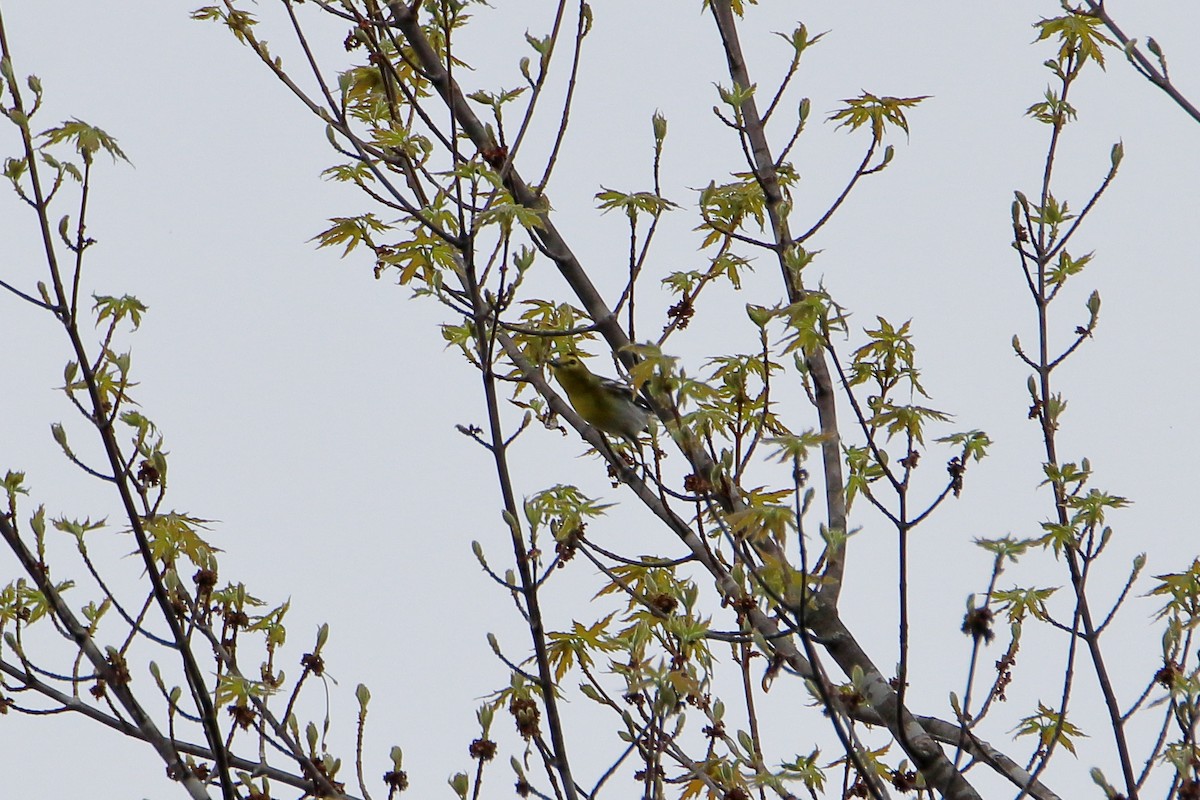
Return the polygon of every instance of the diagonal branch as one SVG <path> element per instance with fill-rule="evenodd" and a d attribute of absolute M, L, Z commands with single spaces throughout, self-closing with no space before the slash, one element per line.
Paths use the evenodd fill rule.
<path fill-rule="evenodd" d="M 1120 43 L 1127 57 L 1140 74 L 1165 93 L 1195 121 L 1200 122 L 1200 110 L 1178 90 L 1169 78 L 1164 69 L 1160 70 L 1142 51 L 1137 45 L 1136 40 L 1129 38 L 1108 13 L 1102 0 L 1084 0 L 1087 8 L 1086 14 L 1096 17 L 1103 23 Z"/>
<path fill-rule="evenodd" d="M 128 681 L 120 676 L 89 634 L 87 627 L 81 624 L 50 580 L 46 568 L 25 545 L 6 514 L 0 514 L 0 536 L 16 556 L 22 567 L 34 582 L 52 610 L 55 617 L 87 658 L 112 694 L 131 718 L 140 738 L 148 742 L 183 784 L 193 800 L 209 800 L 209 795 L 204 786 L 183 763 L 173 741 L 159 730 L 128 687 Z M 29 674 L 22 669 L 18 678 Z"/>
<path fill-rule="evenodd" d="M 798 274 L 788 266 L 786 255 L 793 240 L 784 211 L 784 201 L 775 164 L 754 97 L 750 95 L 742 102 L 741 110 L 745 135 L 749 140 L 754 174 L 764 194 L 783 282 L 789 303 L 799 302 L 807 293 Z M 813 383 L 813 392 L 822 438 L 821 446 L 827 513 L 827 526 L 830 531 L 845 532 L 847 528 L 844 479 L 842 470 L 841 445 L 833 381 L 823 351 L 805 352 L 805 362 Z M 710 4 L 725 51 L 729 71 L 735 85 L 745 87 L 753 85 L 741 48 L 734 15 L 729 0 L 715 0 Z M 820 593 L 830 602 L 836 604 L 840 593 L 845 565 L 845 547 L 843 543 L 831 548 L 827 558 L 826 584 Z"/>

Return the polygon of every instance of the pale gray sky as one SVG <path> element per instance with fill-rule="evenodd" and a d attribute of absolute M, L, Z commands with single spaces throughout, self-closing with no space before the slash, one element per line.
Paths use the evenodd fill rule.
<path fill-rule="evenodd" d="M 225 30 L 189 20 L 187 3 L 1 2 L 18 74 L 37 73 L 47 90 L 39 129 L 77 116 L 115 135 L 135 166 L 100 163 L 92 197 L 89 291 L 137 294 L 151 310 L 132 347 L 142 409 L 164 429 L 172 458 L 170 506 L 211 520 L 225 580 L 245 580 L 254 594 L 274 602 L 291 597 L 289 675 L 320 622 L 330 622 L 330 702 L 344 756 L 351 757 L 356 683 L 369 683 L 373 694 L 368 775 L 382 774 L 389 745 L 403 746 L 415 796 L 438 795 L 448 774 L 466 767 L 478 699 L 506 682 L 483 637 L 495 630 L 515 656 L 526 646 L 516 613 L 476 564 L 467 543 L 478 538 L 505 564 L 499 505 L 485 454 L 452 428 L 483 417 L 474 373 L 443 345 L 435 324 L 447 315 L 372 273 L 367 255 L 339 258 L 308 243 L 329 217 L 369 210 L 356 194 L 318 178 L 334 162 L 321 127 Z M 1047 130 L 1022 116 L 1046 87 L 1049 45 L 1031 46 L 1036 18 L 1059 13 L 1057 3 L 763 3 L 742 34 L 756 79 L 769 88 L 788 55 L 766 31 L 790 29 L 797 20 L 830 35 L 806 56 L 796 92 L 812 98 L 811 132 L 797 149 L 801 210 L 822 208 L 857 163 L 863 140 L 821 122 L 843 99 L 860 93 L 933 96 L 909 115 L 911 133 L 888 170 L 866 182 L 815 243 L 826 285 L 862 327 L 879 315 L 913 320 L 932 404 L 957 414 L 956 429 L 984 428 L 997 440 L 993 458 L 968 472 L 965 497 L 920 531 L 914 542 L 915 592 L 926 625 L 916 632 L 914 671 L 953 662 L 949 688 L 960 689 L 968 643 L 956 633 L 966 592 L 982 589 L 989 564 L 969 543 L 976 536 L 1033 535 L 1050 505 L 1036 493 L 1037 430 L 1026 420 L 1025 373 L 1008 346 L 1013 332 L 1032 341 L 1032 309 L 1009 244 L 1011 191 L 1036 189 Z M 1107 575 L 1117 581 L 1134 552 L 1150 550 L 1149 575 L 1186 567 L 1196 549 L 1191 520 L 1181 514 L 1197 476 L 1188 461 L 1200 446 L 1193 414 L 1197 385 L 1189 333 L 1200 289 L 1193 238 L 1200 205 L 1200 128 L 1114 54 L 1106 74 L 1089 75 L 1075 97 L 1081 122 L 1069 128 L 1060 165 L 1062 193 L 1077 208 L 1104 174 L 1113 142 L 1126 145 L 1122 172 L 1076 245 L 1098 255 L 1062 308 L 1079 309 L 1077 319 L 1059 318 L 1064 334 L 1084 319 L 1083 302 L 1092 287 L 1105 299 L 1099 333 L 1060 374 L 1071 403 L 1061 436 L 1070 458 L 1091 457 L 1099 485 L 1137 502 L 1119 517 Z M 712 23 L 695 2 L 598 1 L 568 146 L 550 193 L 561 227 L 586 265 L 622 264 L 627 243 L 621 215 L 598 216 L 592 197 L 600 188 L 649 189 L 650 113 L 659 108 L 671 121 L 663 172 L 667 197 L 691 208 L 699 186 L 739 165 L 733 141 L 711 115 L 715 82 L 729 83 Z M 0 469 L 25 469 L 37 502 L 65 516 L 117 517 L 110 497 L 63 462 L 49 435 L 49 422 L 74 419 L 57 387 L 68 352 L 58 331 L 31 307 L 0 298 L 6 414 L 0 429 Z M 76 719 L 6 717 L 0 724 L 6 796 L 178 797 L 151 750 Z M 458 52 L 479 69 L 458 75 L 466 90 L 514 85 L 525 32 L 549 30 L 549 4 L 500 0 Z M 1189 2 L 1112 2 L 1110 8 L 1131 35 L 1157 37 L 1183 90 L 1200 97 L 1199 6 Z M 620 500 L 575 438 L 536 430 L 519 451 L 525 495 L 556 482 L 577 482 L 592 494 Z M 857 565 L 847 587 L 847 618 L 875 647 L 880 666 L 895 661 L 891 555 Z M 0 272 L 25 286 L 42 277 L 31 215 L 6 192 L 0 196 Z M 693 217 L 680 211 L 666 222 L 655 266 L 662 273 L 700 263 Z M 1111 636 L 1130 636 L 1129 675 L 1141 682 L 1153 670 L 1157 639 L 1145 639 L 1150 602 L 1140 601 Z M 698 325 L 673 344 L 694 373 L 707 353 L 732 351 L 725 325 Z M 731 325 L 741 325 L 743 303 L 774 304 L 779 296 L 774 270 L 764 269 L 724 299 Z M 928 677 L 914 684 L 912 702 L 945 715 L 947 684 Z M 1011 580 L 1060 586 L 1066 578 L 1051 566 L 1012 571 Z M 1098 728 L 1075 774 L 1107 759 L 1107 738 Z M 298 68 L 276 19 L 261 32 Z M 488 796 L 508 796 L 509 770 L 500 763 Z M 553 628 L 590 615 L 579 605 L 555 613 Z M 575 564 L 582 599 L 598 585 L 586 566 Z M 343 57 L 340 34 L 319 46 L 332 65 Z M 617 268 L 599 288 L 614 298 L 622 279 Z M 545 293 L 567 300 L 566 288 L 547 275 Z M 13 576 L 16 563 L 0 554 L 0 576 Z M 0 132 L 5 156 L 15 152 L 13 132 Z M 1020 656 L 1027 671 L 1037 663 L 1031 646 Z M 676 552 L 657 539 L 644 552 Z M 647 331 L 659 322 L 647 302 Z M 274 20 L 276 3 L 257 7 Z"/>

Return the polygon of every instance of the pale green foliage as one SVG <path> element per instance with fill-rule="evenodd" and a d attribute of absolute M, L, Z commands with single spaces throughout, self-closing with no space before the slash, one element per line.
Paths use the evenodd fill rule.
<path fill-rule="evenodd" d="M 114 162 L 119 158 L 128 162 L 128 158 L 118 145 L 115 139 L 99 128 L 75 119 L 58 126 L 47 130 L 41 134 L 47 146 L 52 146 L 64 142 L 72 144 L 87 164 L 91 162 L 95 153 L 102 150 L 110 155 Z"/>
<path fill-rule="evenodd" d="M 596 194 L 596 199 L 600 201 L 599 206 L 605 212 L 616 209 L 623 210 L 630 220 L 634 220 L 642 213 L 655 217 L 673 208 L 679 207 L 675 204 L 650 192 L 639 192 L 628 194 L 606 189 Z"/>
<path fill-rule="evenodd" d="M 0 695 L 0 714 L 12 709 L 8 690 L 44 694 L 55 712 L 64 710 L 62 698 L 116 729 L 134 726 L 164 754 L 184 739 L 213 747 L 205 756 L 166 760 L 167 771 L 196 795 L 206 791 L 196 776 L 212 774 L 242 742 L 234 737 L 255 727 L 278 743 L 299 730 L 291 710 L 301 684 L 293 685 L 285 722 L 268 722 L 268 699 L 285 687 L 285 675 L 274 667 L 275 650 L 286 641 L 286 603 L 272 608 L 248 593 L 241 583 L 220 584 L 217 549 L 208 542 L 208 521 L 189 512 L 166 510 L 168 459 L 162 432 L 135 399 L 134 359 L 122 342 L 141 327 L 149 308 L 132 294 L 93 293 L 90 314 L 87 307 L 89 252 L 97 241 L 86 234 L 89 203 L 102 202 L 92 183 L 96 154 L 107 153 L 113 162 L 130 160 L 113 136 L 76 118 L 33 135 L 30 122 L 41 110 L 43 87 L 35 76 L 26 81 L 35 98 L 26 106 L 6 52 L 0 65 L 0 113 L 18 129 L 19 151 L 4 161 L 4 173 L 17 196 L 33 210 L 47 273 L 34 292 L 3 286 L 54 320 L 70 349 L 61 388 L 77 416 L 50 425 L 50 436 L 69 464 L 113 491 L 109 511 L 121 521 L 48 512 L 43 504 L 27 516 L 19 501 L 31 493 L 22 473 L 9 470 L 2 481 L 8 498 L 2 537 L 27 573 L 0 586 L 0 630 L 7 683 Z M 239 12 L 207 8 L 196 15 L 221 20 L 243 41 L 251 42 L 253 19 Z M 319 767 L 295 768 L 306 777 L 291 780 L 323 783 L 328 790 L 339 764 L 322 752 Z M 370 233 L 363 223 L 356 238 L 350 224 L 329 235 L 350 250 Z M 74 654 L 41 648 L 42 631 L 74 642 Z M 142 643 L 172 651 L 166 668 L 144 658 Z M 267 796 L 268 778 L 237 777 L 256 796 Z M 321 636 L 303 671 L 319 673 Z M 133 557 L 124 562 L 111 556 L 114 539 Z M 121 575 L 122 562 L 141 567 L 140 577 Z M 82 168 L 64 159 L 63 151 L 82 157 Z M 80 579 L 49 580 L 51 570 Z M 35 702 L 19 710 L 43 713 Z M 57 545 L 68 536 L 75 552 Z M 66 204 L 76 216 L 56 212 Z"/>
<path fill-rule="evenodd" d="M 967 470 L 987 455 L 992 441 L 978 428 L 952 429 L 923 384 L 916 323 L 878 317 L 864 328 L 812 272 L 819 251 L 810 243 L 858 183 L 897 158 L 888 134 L 910 133 L 909 112 L 928 96 L 895 97 L 863 91 L 834 109 L 827 120 L 862 141 L 864 157 L 842 195 L 814 215 L 795 211 L 801 178 L 789 154 L 804 132 L 814 101 L 788 94 L 802 55 L 825 34 L 810 35 L 803 23 L 771 39 L 791 62 L 776 88 L 758 85 L 732 57 L 729 80 L 716 86 L 716 117 L 732 130 L 746 162 L 703 176 L 692 199 L 661 186 L 669 126 L 657 111 L 643 135 L 652 163 L 642 189 L 595 191 L 594 218 L 618 210 L 627 223 L 628 258 L 614 265 L 573 250 L 556 225 L 550 187 L 570 129 L 570 104 L 594 14 L 586 3 L 518 40 L 515 88 L 474 72 L 458 34 L 478 4 L 452 0 L 412 3 L 286 4 L 287 13 L 336 11 L 352 61 L 309 96 L 258 37 L 259 18 L 230 4 L 198 9 L 194 17 L 224 25 L 315 112 L 340 158 L 323 176 L 361 189 L 365 206 L 331 219 L 313 241 L 349 256 L 369 250 L 376 278 L 386 274 L 451 315 L 440 332 L 483 381 L 487 427 L 459 425 L 495 469 L 504 503 L 498 525 L 472 545 L 479 565 L 515 603 L 532 636 L 517 645 L 488 636 L 505 678 L 476 715 L 483 736 L 470 749 L 479 766 L 450 775 L 449 787 L 460 798 L 481 796 L 496 712 L 507 711 L 524 754 L 510 758 L 520 794 L 577 793 L 561 739 L 568 698 L 586 698 L 611 722 L 617 761 L 632 759 L 642 797 L 721 798 L 827 792 L 879 797 L 884 780 L 901 792 L 951 793 L 939 781 L 966 762 L 938 761 L 936 742 L 921 725 L 879 716 L 907 699 L 907 648 L 895 673 L 881 673 L 842 617 L 838 599 L 860 525 L 874 546 L 908 556 L 908 535 L 965 490 Z M 258 725 L 285 683 L 273 659 L 286 640 L 286 604 L 271 608 L 239 583 L 216 584 L 217 554 L 198 515 L 162 510 L 168 464 L 162 432 L 132 404 L 131 356 L 116 349 L 116 336 L 139 326 L 147 309 L 132 296 L 96 295 L 93 313 L 102 330 L 94 359 L 76 353 L 64 371 L 63 390 L 103 433 L 119 420 L 133 439 L 123 474 L 144 510 L 129 521 L 179 617 L 203 632 L 219 620 L 214 698 L 241 726 Z M 1030 416 L 1047 446 L 1042 485 L 1051 509 L 1038 534 L 976 539 L 993 574 L 966 602 L 973 665 L 1002 613 L 1011 633 L 985 700 L 955 695 L 946 725 L 979 724 L 1004 696 L 1026 624 L 1099 643 L 1100 628 L 1064 624 L 1052 608 L 1065 592 L 1082 609 L 1087 572 L 1115 534 L 1111 522 L 1129 499 L 1094 487 L 1091 462 L 1060 457 L 1054 443 L 1068 405 L 1052 374 L 1096 329 L 1101 297 L 1092 291 L 1071 343 L 1049 357 L 1047 314 L 1041 314 L 1031 351 L 1014 335 L 1013 349 L 1029 371 Z M 613 505 L 567 482 L 529 487 L 518 470 L 531 437 L 562 454 L 556 470 L 593 470 L 593 461 L 570 461 L 560 445 L 557 392 L 544 367 L 571 356 L 609 366 L 609 358 L 663 423 L 641 460 L 604 447 L 595 453 L 626 500 L 642 502 L 634 557 L 604 537 Z M 1058 46 L 1047 67 L 1057 81 L 1027 113 L 1054 129 L 1042 185 L 1012 202 L 1013 249 L 1039 313 L 1092 264 L 1094 254 L 1072 255 L 1065 246 L 1114 176 L 1124 154 L 1118 142 L 1101 189 L 1073 207 L 1050 186 L 1058 131 L 1079 115 L 1067 96 L 1081 69 L 1113 46 L 1095 15 L 1071 13 L 1037 23 L 1038 39 Z M 1200 604 L 1200 566 L 1189 570 L 1161 575 L 1151 593 L 1162 597 L 1164 671 L 1155 680 L 1180 707 L 1195 710 L 1196 670 L 1183 666 Z M 815 743 L 763 741 L 755 716 L 795 712 L 765 690 L 792 674 L 849 745 L 823 760 Z M 41 134 L 39 159 L 9 158 L 3 172 L 23 198 L 33 163 L 48 164 L 57 185 L 89 175 L 44 150 L 72 146 L 90 168 L 95 152 L 126 156 L 105 132 L 75 120 Z M 1010 732 L 1032 739 L 1034 773 L 1058 745 L 1073 753 L 1083 733 L 1068 721 L 1065 706 L 1040 704 Z M 34 590 L 22 578 L 0 589 L 0 628 L 36 623 L 51 612 L 52 589 Z M 996 585 L 1007 565 L 1047 550 L 1067 566 L 1063 588 Z M 329 751 L 324 727 L 290 717 L 282 723 L 310 760 L 300 772 L 334 779 L 342 763 Z M 666 213 L 688 216 L 700 254 L 665 266 L 652 245 Z M 594 581 L 594 609 L 549 609 L 550 587 L 563 580 Z M 694 318 L 720 327 L 722 351 L 697 356 L 682 334 Z M 78 550 L 108 532 L 106 522 L 59 517 L 50 525 L 74 537 Z M 1186 733 L 1158 751 L 1188 781 L 1196 773 Z M 249 635 L 263 656 L 258 675 L 247 677 L 218 648 L 250 650 Z M 755 3 L 704 1 L 722 27 Z M 548 104 L 561 63 L 568 62 L 563 105 L 535 118 Z M 19 472 L 5 476 L 11 517 L 27 490 Z M 324 627 L 300 678 L 323 675 Z M 900 583 L 906 603 L 915 597 L 908 572 L 890 573 L 869 589 Z M 184 693 L 151 670 L 173 717 Z M 82 254 L 82 228 L 62 217 L 59 237 Z M 972 735 L 940 739 L 981 766 Z M 405 787 L 399 748 L 391 749 L 390 795 Z M 41 507 L 28 520 L 40 551 L 48 518 Z M 107 597 L 84 606 L 93 630 L 110 607 Z M 79 463 L 63 424 L 50 433 L 69 460 Z M 1138 556 L 1111 613 L 1122 604 L 1146 561 Z M 41 287 L 43 305 L 68 320 L 65 301 Z M 512 564 L 491 568 L 497 547 L 511 548 Z M 370 692 L 359 687 L 360 744 Z M 14 107 L 6 114 L 26 133 L 29 120 Z M 743 290 L 746 316 L 726 311 Z M 923 768 L 912 768 L 917 733 Z M 533 154 L 548 141 L 544 164 Z"/>
<path fill-rule="evenodd" d="M 832 113 L 830 119 L 839 122 L 839 127 L 847 127 L 851 130 L 856 130 L 865 125 L 869 125 L 874 141 L 881 142 L 889 124 L 894 125 L 908 134 L 909 128 L 905 110 L 916 106 L 929 96 L 923 96 L 903 98 L 886 96 L 878 96 L 864 92 L 857 97 L 843 100 L 845 107 Z"/>
<path fill-rule="evenodd" d="M 1035 736 L 1043 748 L 1058 743 L 1074 754 L 1076 753 L 1075 740 L 1087 736 L 1080 729 L 1050 707 L 1039 703 L 1037 714 L 1024 718 L 1016 729 L 1018 736 Z"/>
<path fill-rule="evenodd" d="M 1200 624 L 1200 559 L 1197 559 L 1183 572 L 1158 575 L 1154 577 L 1160 583 L 1150 590 L 1151 595 L 1167 597 L 1167 601 L 1157 614 L 1160 619 L 1168 615 L 1179 616 L 1187 630 L 1191 630 Z"/>
<path fill-rule="evenodd" d="M 1103 26 L 1101 20 L 1096 17 L 1079 13 L 1071 13 L 1059 17 L 1043 19 L 1034 25 L 1038 30 L 1037 42 L 1052 39 L 1059 41 L 1057 63 L 1061 65 L 1074 60 L 1081 66 L 1088 60 L 1094 60 L 1102 69 L 1105 65 L 1104 56 L 1104 47 L 1115 47 L 1116 43 L 1102 32 Z"/>
<path fill-rule="evenodd" d="M 549 489 L 536 493 L 524 502 L 525 515 L 532 535 L 536 535 L 543 527 L 547 527 L 555 540 L 561 542 L 568 541 L 582 533 L 587 520 L 601 516 L 611 504 L 601 503 L 585 495 L 573 486 L 558 485 Z"/>

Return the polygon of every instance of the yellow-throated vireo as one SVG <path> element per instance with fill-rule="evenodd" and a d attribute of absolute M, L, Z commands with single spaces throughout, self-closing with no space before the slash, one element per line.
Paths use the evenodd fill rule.
<path fill-rule="evenodd" d="M 637 446 L 639 433 L 647 430 L 652 413 L 651 408 L 642 397 L 638 396 L 628 384 L 593 374 L 576 355 L 569 355 L 561 359 L 548 362 L 555 377 L 566 393 L 569 401 L 581 418 L 604 433 L 622 437 Z"/>

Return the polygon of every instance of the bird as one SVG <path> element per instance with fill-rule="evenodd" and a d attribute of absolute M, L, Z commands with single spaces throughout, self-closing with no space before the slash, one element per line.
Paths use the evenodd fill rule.
<path fill-rule="evenodd" d="M 553 374 L 566 393 L 571 404 L 580 417 L 599 430 L 609 435 L 621 437 L 640 448 L 639 435 L 648 429 L 653 412 L 649 404 L 626 383 L 597 375 L 591 372 L 577 356 L 569 355 L 548 362 Z"/>

